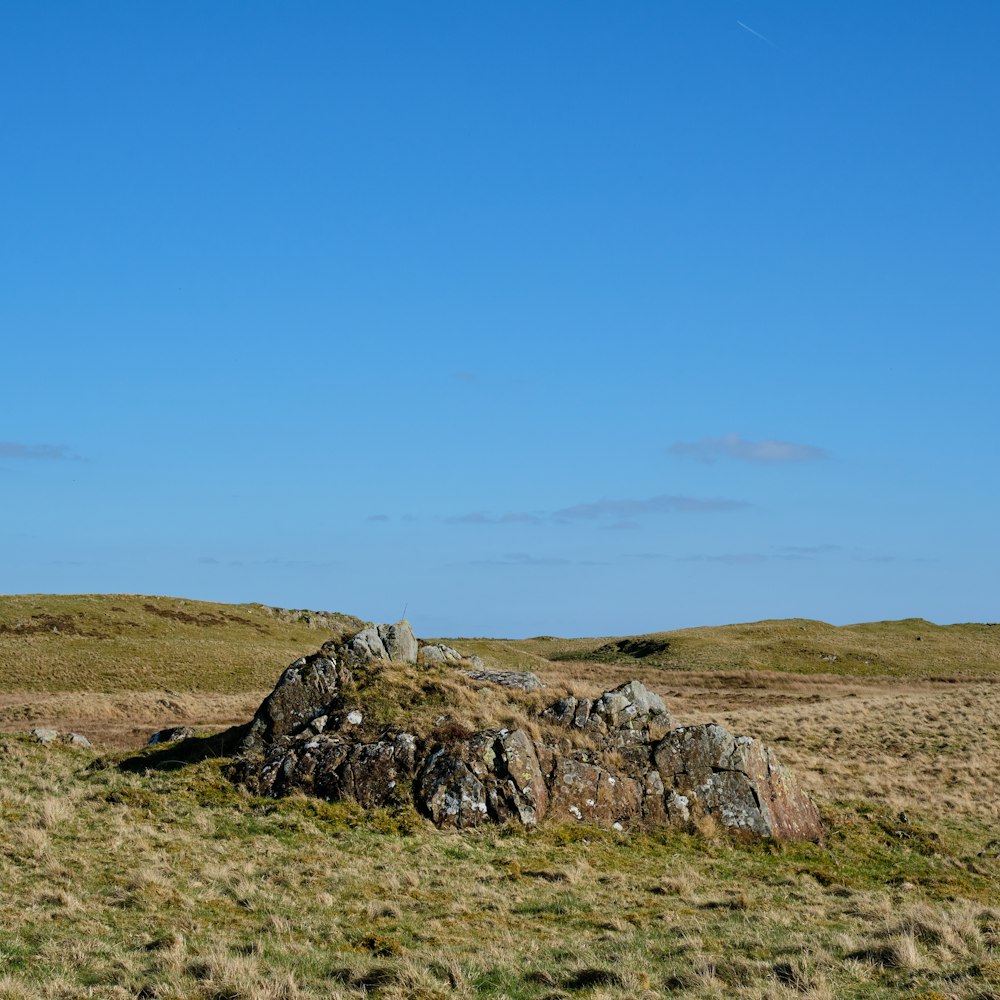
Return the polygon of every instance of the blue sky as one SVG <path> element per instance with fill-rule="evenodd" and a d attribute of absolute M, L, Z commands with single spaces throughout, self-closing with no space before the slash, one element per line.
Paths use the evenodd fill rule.
<path fill-rule="evenodd" d="M 0 592 L 144 592 L 342 610 L 380 621 L 406 613 L 421 635 L 615 634 L 772 617 L 807 616 L 842 622 L 920 616 L 942 622 L 997 619 L 997 398 L 1000 237 L 1000 7 L 994 3 L 593 2 L 431 3 L 0 3 L 0 208 Z"/>

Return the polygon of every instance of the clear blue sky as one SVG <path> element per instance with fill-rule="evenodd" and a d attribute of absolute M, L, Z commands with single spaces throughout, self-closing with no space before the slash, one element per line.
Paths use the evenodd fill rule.
<path fill-rule="evenodd" d="M 939 621 L 998 619 L 1000 202 L 1000 4 L 691 2 L 57 3 L 0 3 L 0 283 L 0 592 L 145 592 L 347 611 L 376 620 L 409 616 L 420 634 L 607 634 L 792 615 L 844 622 L 920 615 Z"/>

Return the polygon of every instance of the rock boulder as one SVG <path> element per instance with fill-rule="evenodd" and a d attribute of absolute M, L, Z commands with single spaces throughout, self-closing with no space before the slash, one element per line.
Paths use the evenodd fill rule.
<path fill-rule="evenodd" d="M 445 645 L 425 646 L 419 655 L 427 671 L 407 672 L 403 665 L 417 661 L 417 643 L 408 624 L 369 626 L 344 641 L 326 644 L 317 654 L 296 661 L 284 673 L 247 728 L 241 755 L 230 765 L 229 776 L 260 795 L 308 794 L 331 800 L 353 800 L 365 807 L 412 805 L 438 826 L 465 829 L 489 822 L 534 826 L 547 818 L 590 823 L 604 827 L 687 825 L 706 815 L 735 832 L 761 838 L 818 840 L 823 835 L 817 808 L 769 748 L 749 737 L 733 735 L 718 725 L 677 727 L 662 699 L 635 679 L 593 698 L 563 697 L 537 715 L 526 699 L 509 696 L 504 708 L 502 690 L 535 691 L 543 686 L 534 674 L 514 671 L 454 670 L 472 681 L 502 689 L 488 698 L 456 692 L 445 680 L 458 653 Z M 485 705 L 495 712 L 498 705 L 514 724 L 470 732 L 464 723 Z M 387 697 L 400 698 L 400 719 L 394 722 Z M 460 704 L 448 704 L 449 690 Z M 377 669 L 359 669 L 377 660 Z"/>
<path fill-rule="evenodd" d="M 757 740 L 747 736 L 734 736 L 718 724 L 675 728 L 653 750 L 653 759 L 665 786 L 692 814 L 712 816 L 725 827 L 760 837 L 788 840 L 820 840 L 823 834 L 818 809 L 772 751 Z"/>
<path fill-rule="evenodd" d="M 543 689 L 544 685 L 538 677 L 533 672 L 505 671 L 478 669 L 460 671 L 467 677 L 475 681 L 492 684 L 513 689 L 529 692 Z"/>

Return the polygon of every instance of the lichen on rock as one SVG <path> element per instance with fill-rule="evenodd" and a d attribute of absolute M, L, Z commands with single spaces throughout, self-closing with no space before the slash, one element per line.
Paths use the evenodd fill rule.
<path fill-rule="evenodd" d="M 546 704 L 536 675 L 501 671 L 470 671 L 444 647 L 424 646 L 421 653 L 407 623 L 371 626 L 290 665 L 258 710 L 229 772 L 232 778 L 261 795 L 309 794 L 332 800 L 352 800 L 367 808 L 410 804 L 438 826 L 465 830 L 486 823 L 513 823 L 531 827 L 547 819 L 589 823 L 606 828 L 686 826 L 706 816 L 739 834 L 762 838 L 818 840 L 823 834 L 816 806 L 770 749 L 751 737 L 734 736 L 718 725 L 678 727 L 662 699 L 636 679 L 588 699 L 568 695 Z"/>

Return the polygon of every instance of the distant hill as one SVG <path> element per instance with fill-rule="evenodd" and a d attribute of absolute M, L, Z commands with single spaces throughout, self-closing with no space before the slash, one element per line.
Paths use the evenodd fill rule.
<path fill-rule="evenodd" d="M 296 657 L 316 650 L 329 636 L 358 630 L 365 622 L 346 614 L 279 609 L 260 604 L 233 605 L 157 596 L 127 595 L 0 595 L 0 691 L 140 691 L 157 690 L 234 692 L 270 688 L 281 669 Z"/>
<path fill-rule="evenodd" d="M 1000 674 L 1000 624 L 968 623 L 941 626 L 919 618 L 838 626 L 808 619 L 789 619 L 652 633 L 640 636 L 567 639 L 545 636 L 506 643 L 514 650 L 556 661 L 572 660 L 623 664 L 634 663 L 666 670 L 773 670 L 806 674 L 825 673 L 859 676 L 933 677 L 940 676 Z"/>
<path fill-rule="evenodd" d="M 357 631 L 366 623 L 348 614 L 274 608 L 261 604 L 227 604 L 143 595 L 0 595 L 0 692 L 153 691 L 240 693 L 270 689 L 283 668 L 294 659 L 315 650 L 331 636 Z M 1000 674 L 1000 625 L 967 623 L 943 626 L 919 619 L 836 626 L 806 619 L 790 619 L 624 636 L 572 638 L 541 636 L 530 639 L 447 638 L 463 652 L 480 654 L 490 666 L 563 674 L 551 665 L 584 662 L 667 671 L 760 671 L 924 678 Z"/>

